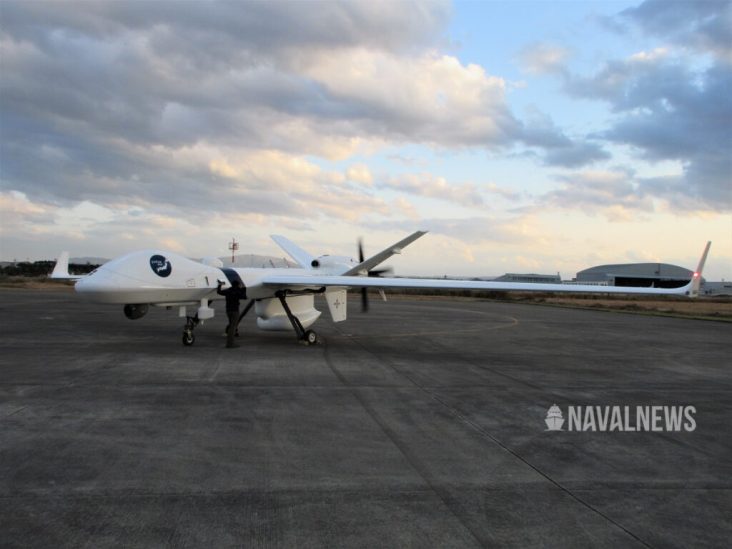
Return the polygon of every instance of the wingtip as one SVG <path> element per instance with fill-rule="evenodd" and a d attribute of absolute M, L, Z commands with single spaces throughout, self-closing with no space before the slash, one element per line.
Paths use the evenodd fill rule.
<path fill-rule="evenodd" d="M 702 279 L 702 274 L 712 242 L 708 240 L 703 252 L 696 269 L 693 274 L 692 278 L 688 285 L 688 295 L 691 297 L 698 297 Z"/>

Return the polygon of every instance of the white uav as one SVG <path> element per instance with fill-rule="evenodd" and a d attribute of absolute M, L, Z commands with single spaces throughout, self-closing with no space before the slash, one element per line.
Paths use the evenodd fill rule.
<path fill-rule="evenodd" d="M 187 318 L 182 340 L 186 346 L 194 343 L 194 329 L 198 323 L 215 317 L 210 302 L 222 298 L 216 292 L 219 279 L 224 282 L 224 290 L 237 280 L 245 285 L 249 301 L 239 320 L 254 306 L 259 328 L 265 330 L 295 330 L 299 340 L 312 344 L 317 341 L 317 334 L 308 328 L 322 315 L 314 306 L 314 295 L 323 294 L 334 322 L 345 321 L 347 314 L 347 289 L 361 288 L 364 310 L 368 306 L 366 290 L 370 288 L 405 288 L 622 294 L 682 295 L 698 297 L 701 274 L 711 242 L 707 245 L 690 282 L 681 288 L 626 287 L 432 279 L 396 278 L 378 276 L 385 271 L 373 269 L 423 235 L 425 231 L 418 231 L 366 260 L 359 245 L 360 262 L 348 257 L 324 255 L 315 258 L 283 236 L 271 236 L 302 268 L 225 268 L 218 258 L 208 258 L 199 262 L 163 250 L 148 250 L 133 252 L 110 261 L 84 277 L 68 275 L 68 252 L 61 253 L 51 278 L 78 279 L 75 285 L 77 293 L 97 303 L 123 304 L 125 316 L 136 320 L 146 314 L 150 305 L 161 307 L 179 307 L 179 316 Z M 187 313 L 188 306 L 197 306 L 197 313 L 192 316 Z"/>

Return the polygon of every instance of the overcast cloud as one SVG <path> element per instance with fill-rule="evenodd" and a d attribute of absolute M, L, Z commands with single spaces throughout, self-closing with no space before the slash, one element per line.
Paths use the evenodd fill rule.
<path fill-rule="evenodd" d="M 648 195 L 666 200 L 674 209 L 728 211 L 732 208 L 732 57 L 732 2 L 714 0 L 670 2 L 652 0 L 620 13 L 615 23 L 638 27 L 669 41 L 652 51 L 638 52 L 626 59 L 609 61 L 595 74 L 587 76 L 565 74 L 567 90 L 577 97 L 606 101 L 618 116 L 610 127 L 594 136 L 619 145 L 631 146 L 637 155 L 649 161 L 677 160 L 683 167 L 683 174 L 675 178 L 654 179 L 638 182 L 638 198 Z M 710 60 L 702 63 L 689 56 L 689 52 L 708 54 Z"/>
<path fill-rule="evenodd" d="M 519 126 L 505 103 L 502 80 L 433 50 L 450 10 L 444 3 L 318 3 L 316 11 L 310 3 L 207 3 L 137 2 L 85 3 L 77 10 L 64 3 L 2 3 L 2 110 L 4 139 L 3 178 L 7 187 L 59 200 L 101 199 L 160 200 L 159 192 L 185 206 L 196 200 L 196 182 L 216 186 L 215 174 L 205 173 L 208 163 L 170 163 L 170 155 L 199 144 L 248 150 L 265 149 L 335 158 L 349 155 L 364 141 L 412 141 L 448 145 L 499 145 L 511 141 Z M 174 195 L 153 187 L 176 186 Z"/>
<path fill-rule="evenodd" d="M 553 126 L 533 128 L 517 119 L 507 103 L 503 79 L 439 51 L 451 8 L 444 2 L 318 2 L 316 11 L 311 3 L 85 2 L 76 9 L 63 2 L 3 2 L 1 39 L 3 74 L 0 91 L 3 125 L 3 186 L 46 200 L 64 203 L 90 199 L 103 204 L 129 203 L 154 204 L 164 200 L 188 209 L 235 184 L 237 191 L 227 207 L 266 209 L 274 214 L 303 214 L 303 210 L 251 192 L 252 180 L 224 178 L 209 168 L 220 148 L 240 157 L 257 150 L 274 150 L 289 154 L 344 158 L 372 143 L 421 143 L 442 147 L 507 148 L 521 142 L 547 150 L 546 164 L 576 167 L 607 157 L 598 145 L 571 141 Z M 207 159 L 187 152 L 204 144 L 214 156 Z"/>

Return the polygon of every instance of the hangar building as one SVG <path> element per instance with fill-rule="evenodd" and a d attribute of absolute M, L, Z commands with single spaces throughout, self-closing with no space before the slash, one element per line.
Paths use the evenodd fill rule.
<path fill-rule="evenodd" d="M 659 288 L 676 288 L 686 285 L 693 275 L 693 271 L 674 265 L 662 263 L 637 263 L 633 264 L 620 264 L 595 266 L 578 272 L 575 280 L 579 283 L 603 283 L 613 286 L 651 286 Z"/>
<path fill-rule="evenodd" d="M 533 273 L 527 274 L 511 273 L 507 273 L 493 280 L 495 281 L 508 282 L 535 283 L 554 283 L 559 284 L 562 282 L 559 274 L 554 275 L 546 274 L 537 274 Z"/>

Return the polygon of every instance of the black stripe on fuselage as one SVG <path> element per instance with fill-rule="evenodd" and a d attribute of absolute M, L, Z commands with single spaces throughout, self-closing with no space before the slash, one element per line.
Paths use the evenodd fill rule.
<path fill-rule="evenodd" d="M 221 268 L 220 270 L 222 271 L 232 286 L 237 280 L 244 288 L 244 283 L 239 275 L 234 269 L 230 268 Z"/>

